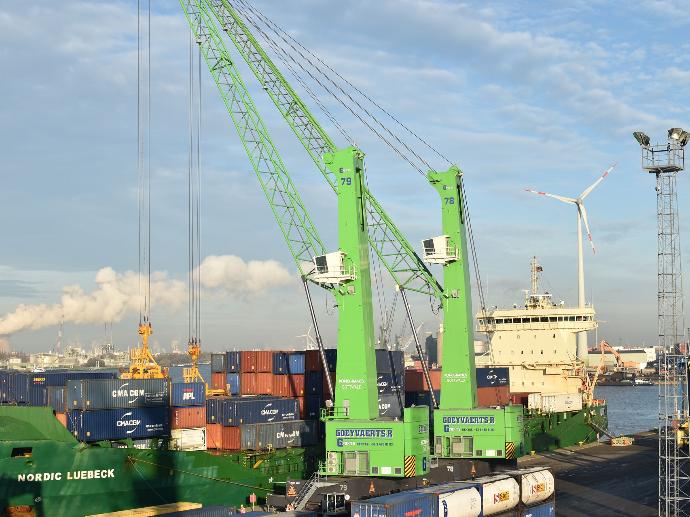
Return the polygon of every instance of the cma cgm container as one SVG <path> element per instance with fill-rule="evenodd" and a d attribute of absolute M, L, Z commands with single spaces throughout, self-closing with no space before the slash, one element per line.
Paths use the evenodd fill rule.
<path fill-rule="evenodd" d="M 207 400 L 207 423 L 220 423 L 225 426 L 237 426 L 244 424 L 264 423 L 295 420 L 299 420 L 299 401 L 295 399 L 289 399 L 270 397 L 249 397 L 245 398 L 215 397 Z"/>
<path fill-rule="evenodd" d="M 402 404 L 402 394 L 378 394 L 379 416 L 383 417 L 398 418 L 402 418 L 403 409 Z"/>
<path fill-rule="evenodd" d="M 114 409 L 87 411 L 68 411 L 68 428 L 80 441 L 116 440 L 129 438 L 138 439 L 166 436 L 170 436 L 170 415 L 167 407 L 151 407 L 147 408 Z"/>
<path fill-rule="evenodd" d="M 101 409 L 151 407 L 168 406 L 170 398 L 168 379 L 92 379 L 86 380 L 67 381 L 68 409 L 78 409 L 82 410 Z"/>
<path fill-rule="evenodd" d="M 302 447 L 316 444 L 318 439 L 317 430 L 317 422 L 313 421 L 297 420 L 295 421 L 263 424 L 248 424 L 240 426 L 241 447 L 245 450 L 261 450 L 269 448 L 277 449 L 291 447 Z"/>
<path fill-rule="evenodd" d="M 476 369 L 476 375 L 477 387 L 508 386 L 509 386 L 509 368 L 505 367 L 489 368 L 481 367 Z"/>
<path fill-rule="evenodd" d="M 171 383 L 171 405 L 176 407 L 199 406 L 205 406 L 206 402 L 206 388 L 204 383 L 198 382 L 191 383 Z"/>
<path fill-rule="evenodd" d="M 438 512 L 433 515 L 440 517 L 480 517 L 482 513 L 482 497 L 478 488 L 463 482 L 453 482 L 415 490 L 415 492 L 430 494 L 435 498 L 435 506 Z"/>
<path fill-rule="evenodd" d="M 433 495 L 417 491 L 409 491 L 395 494 L 378 497 L 366 500 L 353 502 L 351 506 L 351 513 L 352 517 L 404 517 L 413 516 L 418 517 L 435 516 L 435 506 L 436 500 Z"/>
<path fill-rule="evenodd" d="M 402 372 L 398 374 L 386 373 L 377 373 L 377 386 L 379 394 L 404 392 L 404 375 Z"/>
<path fill-rule="evenodd" d="M 237 351 L 226 351 L 226 371 L 229 373 L 239 373 L 241 370 L 241 352 Z"/>

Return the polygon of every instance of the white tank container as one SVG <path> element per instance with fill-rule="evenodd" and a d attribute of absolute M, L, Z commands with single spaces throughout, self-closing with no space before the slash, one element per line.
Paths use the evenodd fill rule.
<path fill-rule="evenodd" d="M 483 516 L 487 516 L 496 515 L 510 510 L 518 506 L 520 499 L 520 488 L 518 482 L 512 477 L 505 475 L 499 475 L 497 476 L 489 476 L 475 479 L 473 483 L 480 483 L 482 486 L 482 496 Z"/>
<path fill-rule="evenodd" d="M 206 428 L 189 428 L 187 429 L 175 429 L 171 430 L 171 439 L 170 448 L 176 450 L 192 451 L 195 450 L 207 450 L 206 439 Z"/>
<path fill-rule="evenodd" d="M 468 483 L 462 482 L 452 482 L 416 490 L 416 492 L 431 494 L 437 499 L 438 509 L 436 517 L 480 517 L 482 510 L 482 500 L 479 488 Z"/>
<path fill-rule="evenodd" d="M 537 504 L 550 498 L 553 494 L 555 490 L 555 483 L 553 475 L 549 469 L 542 467 L 534 467 L 530 468 L 505 472 L 505 474 L 512 476 L 518 481 L 521 487 L 521 499 L 523 503 L 528 506 Z"/>
<path fill-rule="evenodd" d="M 547 412 L 557 412 L 576 411 L 582 409 L 582 395 L 578 393 L 574 394 L 542 394 L 541 400 L 542 406 L 542 411 Z"/>

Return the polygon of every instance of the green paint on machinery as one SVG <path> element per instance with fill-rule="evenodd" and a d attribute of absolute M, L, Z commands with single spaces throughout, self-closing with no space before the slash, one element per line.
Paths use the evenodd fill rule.
<path fill-rule="evenodd" d="M 339 248 L 337 252 L 326 254 L 321 240 L 280 156 L 230 55 L 214 22 L 214 16 L 232 37 L 230 27 L 221 15 L 220 9 L 232 10 L 227 2 L 202 0 L 180 0 L 191 30 L 212 75 L 261 186 L 302 277 L 330 290 L 336 300 L 339 315 L 338 336 L 339 361 L 335 393 L 336 404 L 324 419 L 327 435 L 334 435 L 337 429 L 361 427 L 364 423 L 376 425 L 389 419 L 379 419 L 374 350 L 374 330 L 369 263 L 369 244 L 364 174 L 363 153 L 355 148 L 336 149 L 329 139 L 319 139 L 317 134 L 325 134 L 312 117 L 307 120 L 298 119 L 291 113 L 281 112 L 291 127 L 316 127 L 320 132 L 309 137 L 319 142 L 307 149 L 318 148 L 319 152 L 309 152 L 313 159 L 318 158 L 320 169 L 329 178 L 338 196 Z M 407 429 L 418 422 L 414 419 L 408 422 L 389 424 L 396 427 L 396 438 L 384 456 L 372 453 L 366 473 L 355 475 L 380 475 L 390 465 L 414 465 L 414 474 L 428 473 L 428 425 L 417 427 L 415 433 L 410 435 Z M 266 90 L 274 88 L 286 90 L 292 98 L 299 99 L 281 75 L 278 80 L 261 83 Z M 290 105 L 289 109 L 307 109 L 300 101 Z M 428 417 L 428 407 L 409 413 L 411 419 L 425 410 Z M 378 221 L 391 222 L 382 209 Z M 316 271 L 308 271 L 304 264 L 312 260 Z M 346 452 L 350 446 L 346 444 L 337 452 Z M 254 40 L 248 36 L 240 47 Z M 406 457 L 409 451 L 420 456 Z"/>

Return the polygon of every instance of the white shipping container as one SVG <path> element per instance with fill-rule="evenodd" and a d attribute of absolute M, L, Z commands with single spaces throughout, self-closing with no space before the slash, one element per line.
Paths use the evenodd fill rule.
<path fill-rule="evenodd" d="M 510 510 L 518 506 L 520 499 L 520 488 L 516 480 L 511 477 L 503 475 L 497 476 L 489 476 L 475 479 L 473 482 L 482 484 L 482 493 L 483 516 L 487 516 L 496 515 Z"/>
<path fill-rule="evenodd" d="M 528 409 L 542 410 L 542 397 L 540 393 L 530 393 L 528 396 Z"/>
<path fill-rule="evenodd" d="M 478 517 L 481 515 L 482 499 L 479 491 L 475 488 L 464 487 L 453 492 L 443 493 L 438 495 L 438 517 Z"/>
<path fill-rule="evenodd" d="M 206 439 L 206 427 L 203 428 L 198 428 L 176 429 L 171 430 L 171 437 L 170 448 L 176 450 L 192 451 L 197 450 L 207 450 Z"/>
<path fill-rule="evenodd" d="M 576 394 L 542 394 L 541 399 L 542 411 L 547 412 L 556 412 L 577 411 L 582 409 L 582 395 L 578 393 Z"/>

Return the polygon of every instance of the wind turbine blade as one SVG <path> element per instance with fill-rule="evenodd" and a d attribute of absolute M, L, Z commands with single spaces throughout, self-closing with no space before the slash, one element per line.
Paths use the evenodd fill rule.
<path fill-rule="evenodd" d="M 583 204 L 579 203 L 577 205 L 586 229 L 588 239 L 592 248 L 593 253 L 596 254 L 596 250 L 592 238 L 590 228 L 588 223 L 587 214 L 586 210 Z"/>
<path fill-rule="evenodd" d="M 616 167 L 617 163 L 615 163 L 604 171 L 600 177 L 591 185 L 584 190 L 581 195 L 579 199 L 584 199 L 603 181 L 612 170 Z"/>
<path fill-rule="evenodd" d="M 563 202 L 570 203 L 576 203 L 575 199 L 567 197 L 540 191 L 536 191 L 531 189 L 525 189 L 525 191 L 538 195 L 553 198 Z"/>

